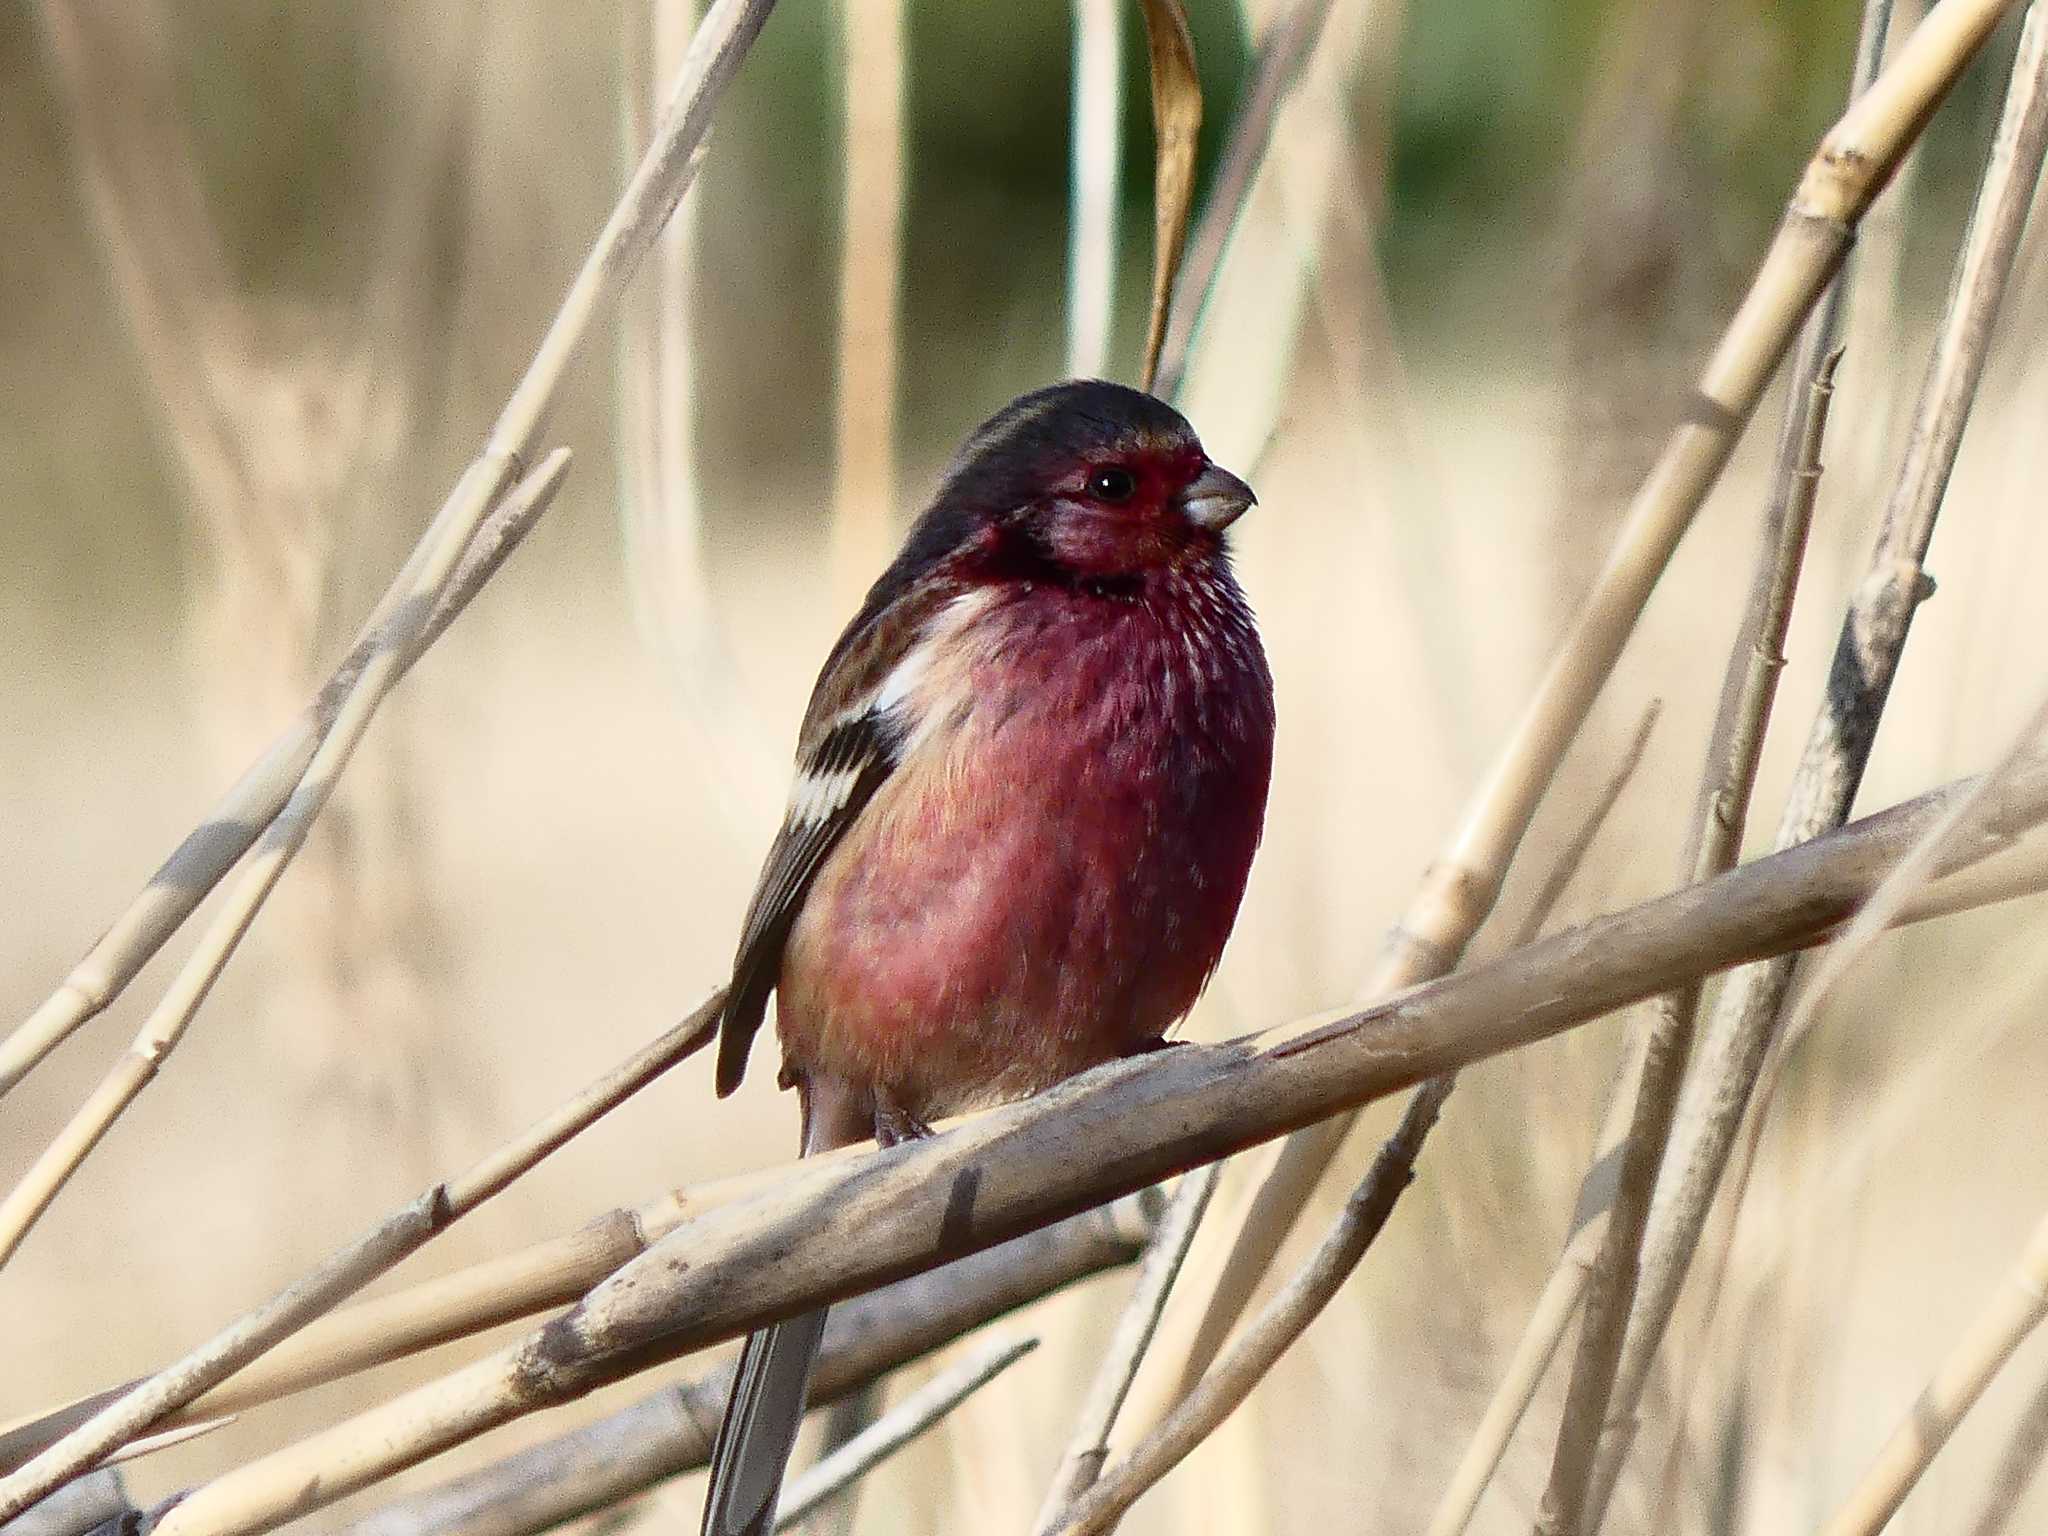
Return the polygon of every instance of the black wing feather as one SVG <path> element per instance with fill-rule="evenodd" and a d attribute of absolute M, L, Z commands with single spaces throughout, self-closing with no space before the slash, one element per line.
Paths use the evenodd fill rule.
<path fill-rule="evenodd" d="M 842 801 L 819 819 L 801 816 L 794 805 L 768 855 L 746 918 L 723 1013 L 715 1086 L 720 1098 L 732 1093 L 742 1079 L 751 1044 L 763 1021 L 767 1000 L 779 980 L 782 955 L 791 928 L 820 866 L 895 767 L 899 734 L 886 715 L 872 711 L 834 725 L 812 753 L 799 762 L 799 780 L 852 772 L 855 777 Z"/>

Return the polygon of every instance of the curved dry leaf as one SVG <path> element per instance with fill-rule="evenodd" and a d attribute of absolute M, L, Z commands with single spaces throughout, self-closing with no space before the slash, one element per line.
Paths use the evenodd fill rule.
<path fill-rule="evenodd" d="M 1140 0 L 1146 23 L 1155 137 L 1155 234 L 1153 283 L 1141 385 L 1150 391 L 1155 381 L 1175 279 L 1179 269 L 1192 206 L 1197 143 L 1202 117 L 1202 95 L 1191 32 L 1182 0 Z"/>

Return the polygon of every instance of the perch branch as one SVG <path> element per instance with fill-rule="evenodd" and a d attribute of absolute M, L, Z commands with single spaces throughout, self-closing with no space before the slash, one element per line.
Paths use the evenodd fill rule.
<path fill-rule="evenodd" d="M 1327 1015 L 1218 1047 L 1191 1046 L 1093 1070 L 1028 1101 L 993 1111 L 933 1138 L 799 1172 L 764 1194 L 690 1222 L 609 1277 L 569 1312 L 499 1353 L 204 1485 L 163 1515 L 162 1536 L 227 1536 L 302 1515 L 489 1429 L 586 1393 L 654 1353 L 669 1358 L 982 1249 L 1050 1221 L 1512 1047 L 1530 1043 L 1696 976 L 1805 942 L 1844 918 L 1962 790 L 1951 786 L 1824 838 L 1360 1011 Z M 1994 792 L 1987 842 L 2048 816 L 2048 764 L 2035 763 Z"/>
<path fill-rule="evenodd" d="M 597 1421 L 372 1512 L 346 1527 L 340 1536 L 525 1536 L 616 1503 L 665 1479 L 705 1465 L 730 1391 L 732 1366 L 726 1362 Z M 832 1310 L 809 1398 L 819 1408 L 863 1389 L 891 1371 L 975 1328 L 1094 1274 L 1133 1261 L 1155 1226 L 1156 1197 L 1148 1192 L 1075 1217 L 949 1266 L 855 1299 Z"/>

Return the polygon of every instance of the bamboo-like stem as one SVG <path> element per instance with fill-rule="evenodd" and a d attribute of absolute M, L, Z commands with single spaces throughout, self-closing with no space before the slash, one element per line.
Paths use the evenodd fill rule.
<path fill-rule="evenodd" d="M 1929 587 L 1922 565 L 1989 349 L 1990 338 L 2048 143 L 2048 59 L 2038 9 L 2030 12 L 2003 113 L 1958 263 L 1950 300 L 1925 383 L 1915 424 L 1866 579 L 1854 597 L 1836 650 L 1826 698 L 1815 721 L 1776 837 L 1779 848 L 1794 845 L 1844 821 L 1857 791 L 1913 616 Z M 1659 1184 L 1642 1250 L 1642 1275 L 1585 1508 L 1584 1530 L 1596 1531 L 1632 1436 L 1634 1412 L 1716 1193 L 1790 986 L 1791 966 L 1781 960 L 1742 971 L 1722 991 L 1706 1034 L 1698 1070 L 1682 1097 L 1667 1174 Z M 1938 6 L 1899 57 L 1902 66 L 1943 14 Z M 1852 116 L 1881 91 L 1882 80 L 1851 109 Z"/>
<path fill-rule="evenodd" d="M 705 1465 L 731 1388 L 732 1367 L 727 1362 L 604 1417 L 459 1478 L 373 1511 L 347 1527 L 344 1536 L 525 1536 L 613 1504 L 667 1478 Z M 1157 1197 L 1149 1190 L 954 1264 L 854 1299 L 832 1310 L 809 1397 L 814 1408 L 841 1401 L 923 1354 L 1059 1289 L 1133 1260 L 1156 1227 Z"/>
<path fill-rule="evenodd" d="M 837 0 L 842 67 L 844 174 L 839 272 L 834 502 L 829 553 L 835 588 L 843 606 L 850 609 L 888 559 L 895 497 L 895 396 L 897 381 L 898 295 L 905 182 L 905 0 Z"/>
<path fill-rule="evenodd" d="M 1028 1101 L 984 1114 L 936 1137 L 800 1171 L 769 1192 L 684 1225 L 608 1278 L 567 1313 L 503 1351 L 198 1488 L 163 1516 L 162 1536 L 227 1536 L 304 1514 L 493 1427 L 580 1395 L 655 1356 L 665 1359 L 982 1249 L 1070 1213 L 1668 989 L 1678 981 L 1802 942 L 1842 919 L 1963 790 L 1952 787 L 1728 875 L 1578 928 L 1367 1010 L 1303 1021 L 1222 1047 L 1188 1046 L 1092 1070 Z M 1986 844 L 2048 816 L 2048 764 L 2034 764 L 1994 791 Z"/>
<path fill-rule="evenodd" d="M 1860 220 L 1933 110 L 2013 0 L 1942 0 L 1888 68 L 1822 139 L 1751 287 L 1700 379 L 1693 413 L 1672 434 L 1631 506 L 1615 548 L 1497 763 L 1478 791 L 1465 821 L 1397 924 L 1367 989 L 1381 997 L 1449 970 L 1492 908 L 1509 863 L 1554 772 L 1616 661 L 1660 573 L 1727 461 L 1737 437 L 1806 313 L 1830 281 Z M 1350 1127 L 1341 1115 L 1265 1157 L 1246 1198 L 1208 1227 L 1216 1241 L 1198 1242 L 1180 1291 L 1189 1321 L 1173 1337 L 1187 1337 L 1182 1376 L 1131 1407 L 1126 1421 L 1160 1416 L 1202 1373 L 1243 1310 Z"/>
<path fill-rule="evenodd" d="M 1122 65 L 1121 0 L 1071 0 L 1073 41 L 1070 122 L 1070 208 L 1067 252 L 1065 373 L 1071 378 L 1106 377 L 1115 307 L 1118 219 L 1121 176 Z"/>
<path fill-rule="evenodd" d="M 298 1282 L 233 1323 L 185 1357 L 95 1409 L 90 1418 L 0 1482 L 0 1522 L 6 1521 L 182 1406 L 187 1405 L 313 1319 L 325 1313 L 521 1176 L 574 1136 L 712 1038 L 723 998 L 720 992 L 684 1020 L 456 1178 L 434 1186 L 335 1253 Z"/>
<path fill-rule="evenodd" d="M 1281 1289 L 1211 1370 L 1154 1430 L 1078 1499 L 1052 1529 L 1060 1536 L 1096 1536 L 1113 1529 L 1124 1512 L 1221 1425 L 1335 1295 L 1383 1227 L 1403 1187 L 1412 1176 L 1415 1158 L 1455 1079 L 1445 1074 L 1426 1083 L 1412 1098 L 1394 1135 L 1384 1144 L 1366 1178 L 1354 1190 L 1332 1228 L 1307 1264 Z"/>
<path fill-rule="evenodd" d="M 1821 1528 L 1822 1536 L 1873 1536 L 1889 1522 L 1927 1467 L 2000 1369 L 2048 1313 L 2048 1217 L 2034 1231 L 2022 1256 L 1944 1359 L 1849 1498 Z"/>
<path fill-rule="evenodd" d="M 931 1380 L 791 1482 L 776 1513 L 775 1530 L 787 1531 L 859 1480 L 881 1462 L 925 1432 L 975 1392 L 1039 1345 L 1038 1336 L 1033 1335 L 993 1341 Z"/>
<path fill-rule="evenodd" d="M 1156 1328 L 1174 1281 L 1221 1173 L 1221 1164 L 1210 1163 L 1185 1175 L 1147 1252 L 1128 1303 L 1117 1324 L 1033 1528 L 1049 1534 L 1059 1517 L 1098 1477 L 1109 1453 L 1109 1436 Z"/>
<path fill-rule="evenodd" d="M 1697 796 L 1681 878 L 1695 883 L 1731 869 L 1739 854 L 1809 533 L 1821 469 L 1820 456 L 1838 351 L 1831 346 L 1839 301 L 1816 312 L 1802 346 L 1750 600 L 1738 630 Z M 1640 1083 L 1597 1261 L 1588 1275 L 1583 1323 L 1537 1529 L 1546 1536 L 1566 1536 L 1577 1531 L 1637 1282 L 1642 1239 L 1691 1050 L 1701 990 L 1693 983 L 1653 1003 Z M 1871 6 L 1858 48 L 1856 92 L 1866 86 L 1883 49 L 1882 6 Z"/>
<path fill-rule="evenodd" d="M 64 981 L 0 1047 L 0 1094 L 12 1086 L 61 1041 L 108 1005 L 285 810 L 310 774 L 315 753 L 352 709 L 366 726 L 370 696 L 387 688 L 426 644 L 425 626 L 474 537 L 535 452 L 564 380 L 598 317 L 608 311 L 688 186 L 715 106 L 766 18 L 775 0 L 717 0 L 701 26 L 656 136 L 574 280 L 525 373 L 494 424 L 483 450 L 463 475 L 366 623 L 348 664 L 227 793 L 209 817 L 169 857 L 137 898 Z M 201 982 L 218 961 L 206 948 L 231 947 L 274 877 L 275 853 L 253 866 L 238 896 L 248 913 L 231 928 L 228 915 L 173 989 L 197 1005 L 206 988 Z"/>

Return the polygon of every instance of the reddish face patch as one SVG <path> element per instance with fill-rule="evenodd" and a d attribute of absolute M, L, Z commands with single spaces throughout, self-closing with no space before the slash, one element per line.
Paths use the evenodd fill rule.
<path fill-rule="evenodd" d="M 1036 533 L 1055 562 L 1085 576 L 1117 575 L 1168 565 L 1192 553 L 1207 554 L 1215 549 L 1215 536 L 1189 523 L 1179 498 L 1209 463 L 1197 442 L 1138 446 L 1126 452 L 1105 452 L 1073 465 L 1051 482 L 1049 502 L 1035 519 Z"/>

